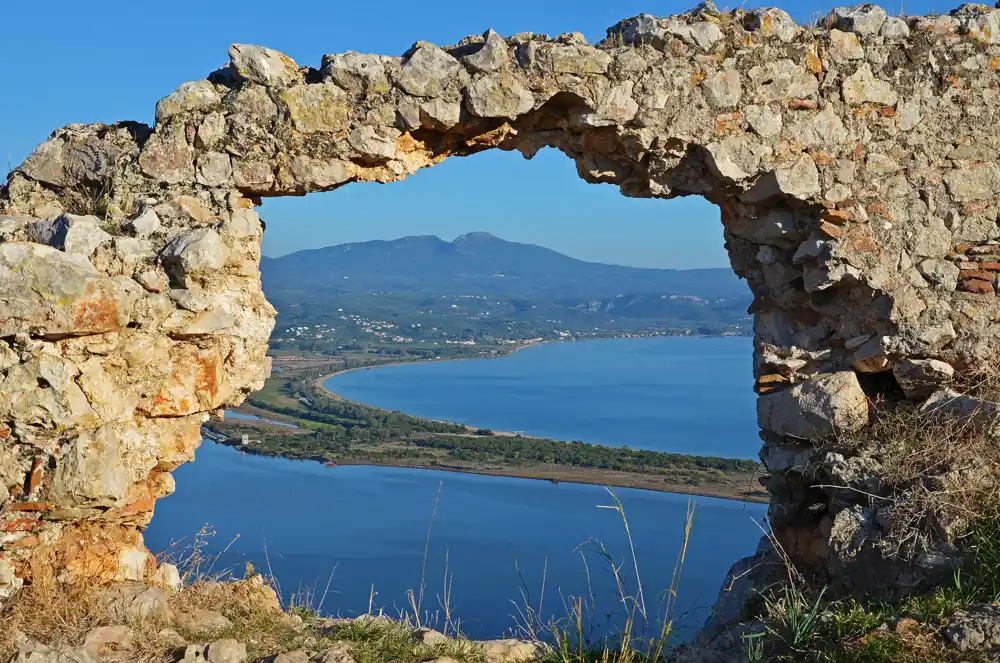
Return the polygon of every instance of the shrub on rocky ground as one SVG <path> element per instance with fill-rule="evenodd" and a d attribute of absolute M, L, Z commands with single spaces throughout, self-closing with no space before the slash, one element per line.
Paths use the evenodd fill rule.
<path fill-rule="evenodd" d="M 760 591 L 760 608 L 740 636 L 743 661 L 816 661 L 822 663 L 934 663 L 1000 660 L 1000 561 L 1000 413 L 992 403 L 1000 401 L 995 371 L 952 389 L 938 390 L 921 408 L 902 403 L 876 403 L 870 425 L 846 438 L 831 440 L 828 447 L 815 453 L 830 480 L 823 487 L 831 495 L 830 503 L 850 501 L 853 508 L 869 517 L 869 522 L 853 531 L 847 550 L 859 558 L 877 549 L 867 560 L 913 557 L 927 541 L 946 542 L 948 550 L 936 550 L 940 582 L 897 588 L 897 601 L 871 601 L 846 587 L 818 588 L 790 567 L 785 581 Z M 878 449 L 878 466 L 866 463 Z M 913 576 L 927 580 L 926 568 Z M 873 577 L 882 571 L 869 568 Z"/>

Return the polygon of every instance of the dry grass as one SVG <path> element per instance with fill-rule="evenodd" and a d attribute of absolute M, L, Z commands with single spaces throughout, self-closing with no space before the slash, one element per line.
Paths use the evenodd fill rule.
<path fill-rule="evenodd" d="M 116 611 L 105 587 L 79 580 L 73 583 L 59 582 L 44 566 L 36 569 L 32 582 L 0 613 L 0 660 L 7 660 L 27 637 L 64 653 L 81 646 L 87 633 L 98 627 L 126 625 L 136 634 L 130 649 L 118 653 L 126 660 L 141 663 L 168 663 L 176 659 L 177 635 L 192 643 L 206 642 L 206 634 L 188 631 L 183 625 L 183 617 L 199 609 L 220 612 L 232 622 L 232 627 L 211 635 L 211 639 L 230 637 L 245 643 L 251 658 L 261 658 L 296 648 L 306 640 L 308 629 L 300 628 L 301 620 L 282 610 L 273 589 L 261 580 L 237 580 L 231 569 L 217 569 L 218 561 L 234 542 L 217 554 L 206 552 L 214 531 L 205 527 L 189 539 L 176 542 L 159 559 L 179 566 L 185 586 L 183 590 L 169 593 L 167 604 L 170 612 L 128 618 Z M 314 637 L 315 642 L 323 642 L 322 637 Z"/>
<path fill-rule="evenodd" d="M 84 634 L 92 628 L 106 624 L 111 615 L 106 614 L 99 602 L 94 588 L 77 585 L 68 586 L 57 582 L 50 576 L 42 576 L 23 591 L 16 602 L 0 614 L 0 659 L 7 660 L 16 648 L 20 633 L 43 642 L 75 642 L 81 640 Z"/>
<path fill-rule="evenodd" d="M 262 660 L 280 653 L 306 647 L 312 650 L 321 650 L 338 642 L 347 642 L 358 663 L 415 663 L 446 655 L 467 663 L 486 663 L 482 652 L 461 640 L 433 646 L 413 643 L 411 624 L 380 618 L 355 620 L 338 627 L 328 627 L 325 620 L 300 616 L 271 608 L 266 600 L 248 599 L 247 583 L 223 583 L 211 581 L 197 583 L 171 595 L 169 605 L 175 618 L 150 617 L 123 620 L 107 609 L 100 599 L 100 588 L 80 584 L 34 583 L 24 591 L 17 602 L 0 617 L 0 661 L 9 659 L 21 644 L 25 636 L 68 655 L 82 644 L 87 633 L 98 627 L 125 624 L 133 630 L 135 636 L 130 648 L 116 653 L 124 660 L 139 663 L 173 663 L 179 650 L 178 634 L 186 643 L 203 643 L 229 637 L 246 644 L 249 660 Z M 232 622 L 232 627 L 210 634 L 185 629 L 183 616 L 197 610 L 213 610 L 221 613 Z"/>
<path fill-rule="evenodd" d="M 49 576 L 38 578 L 19 595 L 18 599 L 0 613 L 0 659 L 5 660 L 11 657 L 26 638 L 42 643 L 56 650 L 67 654 L 82 644 L 87 633 L 98 627 L 125 624 L 134 630 L 135 637 L 129 650 L 122 653 L 126 660 L 138 663 L 166 663 L 173 660 L 173 644 L 159 635 L 160 631 L 168 625 L 160 619 L 122 619 L 113 613 L 101 596 L 101 588 L 83 583 L 61 583 Z"/>
<path fill-rule="evenodd" d="M 876 459 L 879 485 L 869 497 L 872 506 L 892 506 L 886 545 L 893 545 L 897 554 L 922 534 L 959 541 L 968 534 L 973 522 L 1000 516 L 1000 444 L 996 434 L 1000 429 L 1000 409 L 992 403 L 1000 401 L 1000 378 L 996 371 L 982 371 L 954 386 L 958 396 L 931 409 L 885 399 L 873 403 L 871 423 L 864 429 L 832 443 L 831 448 Z"/>
<path fill-rule="evenodd" d="M 627 555 L 618 561 L 599 540 L 589 539 L 577 548 L 589 580 L 592 572 L 585 552 L 591 552 L 611 573 L 616 585 L 615 606 L 605 613 L 606 606 L 599 606 L 592 587 L 583 595 L 562 597 L 566 616 L 560 619 L 544 617 L 545 580 L 543 576 L 537 607 L 533 605 L 527 589 L 522 587 L 522 602 L 516 605 L 519 636 L 528 640 L 552 642 L 555 646 L 549 658 L 555 663 L 658 663 L 664 660 L 675 645 L 674 632 L 678 591 L 696 515 L 696 507 L 689 501 L 682 532 L 682 538 L 669 587 L 656 594 L 659 603 L 647 602 L 629 522 L 624 506 L 617 496 L 608 488 L 611 504 L 597 506 L 615 512 L 620 520 L 629 544 Z M 621 621 L 614 635 L 608 633 L 613 618 Z"/>

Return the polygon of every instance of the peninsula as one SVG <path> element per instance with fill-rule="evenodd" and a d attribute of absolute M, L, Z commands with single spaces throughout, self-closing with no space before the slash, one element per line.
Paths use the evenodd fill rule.
<path fill-rule="evenodd" d="M 421 418 L 347 401 L 322 387 L 327 377 L 347 370 L 402 362 L 390 359 L 376 363 L 348 358 L 295 355 L 276 359 L 276 371 L 261 390 L 225 420 L 207 423 L 206 433 L 209 438 L 247 453 L 319 461 L 331 466 L 355 464 L 406 467 L 644 489 L 761 502 L 768 496 L 757 481 L 761 466 L 751 461 L 619 448 L 525 436 Z"/>

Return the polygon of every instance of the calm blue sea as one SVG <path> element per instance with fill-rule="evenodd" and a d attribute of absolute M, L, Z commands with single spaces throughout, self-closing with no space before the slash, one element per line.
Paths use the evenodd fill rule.
<path fill-rule="evenodd" d="M 160 501 L 145 540 L 154 553 L 210 524 L 217 531 L 212 544 L 218 551 L 239 535 L 222 562 L 241 569 L 247 560 L 259 569 L 272 569 L 287 595 L 301 587 L 323 587 L 333 575 L 323 612 L 350 615 L 367 611 L 370 601 L 393 615 L 407 604 L 407 592 L 425 582 L 423 610 L 439 613 L 446 576 L 451 587 L 451 606 L 474 637 L 497 637 L 513 629 L 525 596 L 546 618 L 566 615 L 566 604 L 581 595 L 593 606 L 595 634 L 621 617 L 613 577 L 599 550 L 601 546 L 624 568 L 631 591 L 636 585 L 622 520 L 614 510 L 598 508 L 612 503 L 601 487 L 408 469 L 355 467 L 326 468 L 316 463 L 246 456 L 208 442 L 199 450 L 197 461 L 176 470 L 177 494 Z M 750 343 L 745 339 L 656 339 L 557 344 L 528 349 L 506 359 L 405 366 L 352 373 L 335 380 L 337 391 L 350 398 L 411 413 L 548 436 L 671 450 L 753 457 L 757 445 L 749 371 Z M 682 577 L 677 617 L 688 631 L 703 622 L 731 563 L 755 550 L 765 506 L 697 497 L 695 524 Z M 680 549 L 688 500 L 686 496 L 616 488 L 629 519 L 650 618 L 656 619 Z M 428 527 L 432 522 L 430 541 L 423 573 Z"/>
<path fill-rule="evenodd" d="M 752 340 L 744 337 L 719 337 L 705 338 L 665 337 L 649 339 L 626 339 L 546 344 L 525 348 L 508 357 L 486 360 L 435 362 L 391 366 L 345 373 L 327 380 L 327 387 L 349 400 L 425 417 L 549 438 L 673 452 L 756 459 L 760 443 L 757 433 L 752 367 Z"/>

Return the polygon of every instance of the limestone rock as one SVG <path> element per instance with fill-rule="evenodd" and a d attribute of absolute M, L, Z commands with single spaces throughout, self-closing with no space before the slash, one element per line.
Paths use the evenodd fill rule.
<path fill-rule="evenodd" d="M 893 107 L 898 99 L 898 95 L 893 89 L 890 83 L 879 79 L 874 76 L 870 65 L 866 63 L 859 67 L 856 73 L 845 79 L 842 86 L 844 101 L 848 104 L 857 106 L 866 103 L 875 103 Z"/>
<path fill-rule="evenodd" d="M 816 377 L 787 389 L 760 395 L 757 402 L 758 417 L 761 428 L 774 433 L 804 439 L 819 439 L 841 431 L 852 431 L 868 423 L 868 402 L 854 371 L 842 371 Z"/>
<path fill-rule="evenodd" d="M 348 117 L 347 94 L 339 87 L 332 83 L 315 83 L 298 85 L 281 91 L 281 98 L 287 106 L 296 130 L 304 133 L 335 132 L 346 128 Z"/>
<path fill-rule="evenodd" d="M 166 246 L 163 255 L 166 266 L 176 268 L 182 277 L 221 269 L 225 263 L 228 255 L 228 250 L 218 233 L 214 230 L 207 228 L 199 228 L 181 235 Z"/>
<path fill-rule="evenodd" d="M 94 216 L 83 216 L 64 214 L 54 219 L 35 222 L 31 231 L 32 240 L 67 252 L 81 255 L 90 258 L 99 246 L 111 240 L 111 235 L 102 229 L 100 220 Z"/>
<path fill-rule="evenodd" d="M 84 258 L 42 245 L 12 242 L 0 245 L 0 301 L 4 301 L 4 318 L 0 318 L 0 337 L 12 336 L 17 333 L 54 337 L 97 334 L 120 330 L 128 321 L 128 298 L 119 282 L 101 274 Z"/>
<path fill-rule="evenodd" d="M 85 650 L 79 649 L 65 651 L 51 648 L 34 641 L 30 641 L 21 646 L 10 660 L 10 663 L 96 663 L 95 658 Z"/>
<path fill-rule="evenodd" d="M 306 650 L 301 649 L 291 651 L 279 654 L 275 657 L 272 663 L 309 663 L 310 659 L 310 655 Z"/>
<path fill-rule="evenodd" d="M 887 40 L 904 39 L 910 36 L 910 29 L 905 20 L 897 17 L 888 17 L 882 27 L 880 31 L 881 36 Z"/>
<path fill-rule="evenodd" d="M 459 60 L 473 73 L 491 73 L 499 70 L 509 61 L 509 52 L 505 40 L 492 30 L 488 30 L 483 36 L 484 40 L 480 48 L 470 53 L 459 56 Z"/>
<path fill-rule="evenodd" d="M 53 478 L 51 490 L 54 497 L 66 504 L 79 505 L 91 502 L 105 502 L 123 507 L 129 484 L 129 474 L 122 460 L 122 448 L 126 443 L 113 428 L 106 426 L 93 432 L 87 431 L 74 440 L 70 449 L 60 460 Z"/>
<path fill-rule="evenodd" d="M 344 643 L 336 643 L 314 657 L 312 660 L 315 663 L 356 663 L 348 645 Z"/>
<path fill-rule="evenodd" d="M 995 44 L 1000 43 L 1000 11 L 986 9 L 981 6 L 967 4 L 951 12 L 958 20 L 958 31 L 978 41 L 988 44 Z"/>
<path fill-rule="evenodd" d="M 195 147 L 203 150 L 212 148 L 223 139 L 226 133 L 226 122 L 225 117 L 222 113 L 216 112 L 209 112 L 204 117 L 201 123 L 198 127 L 195 139 Z"/>
<path fill-rule="evenodd" d="M 126 225 L 126 229 L 133 233 L 138 237 L 147 237 L 158 231 L 161 227 L 161 222 L 158 216 L 154 210 L 150 208 L 145 208 L 138 216 L 131 220 Z"/>
<path fill-rule="evenodd" d="M 675 19 L 667 21 L 666 31 L 679 37 L 685 42 L 703 51 L 709 51 L 724 38 L 724 34 L 715 22 L 707 21 L 701 21 L 693 23 L 685 23 Z"/>
<path fill-rule="evenodd" d="M 713 108 L 722 109 L 735 106 L 739 103 L 743 92 L 741 76 L 739 72 L 734 70 L 719 71 L 702 82 L 702 88 L 706 99 Z"/>
<path fill-rule="evenodd" d="M 400 88 L 411 95 L 422 97 L 433 97 L 441 94 L 449 84 L 463 69 L 460 63 L 453 57 L 435 45 L 427 43 L 420 43 L 399 70 L 396 81 Z"/>
<path fill-rule="evenodd" d="M 837 29 L 847 32 L 852 32 L 864 37 L 877 35 L 887 19 L 887 12 L 878 5 L 870 4 L 864 4 L 851 7 L 844 7 L 835 9 L 827 16 L 827 23 Z"/>
<path fill-rule="evenodd" d="M 834 58 L 840 61 L 858 60 L 865 58 L 865 52 L 857 35 L 834 29 L 830 33 L 830 48 Z"/>
<path fill-rule="evenodd" d="M 988 198 L 1000 193 L 1000 167 L 993 163 L 984 163 L 947 171 L 944 176 L 945 182 L 954 199 L 961 202 Z"/>
<path fill-rule="evenodd" d="M 775 180 L 780 191 L 800 199 L 804 199 L 819 192 L 820 188 L 818 171 L 812 158 L 807 155 L 801 155 L 796 161 L 778 168 L 775 172 Z"/>
<path fill-rule="evenodd" d="M 232 622 L 227 618 L 217 611 L 201 609 L 197 609 L 190 612 L 179 615 L 175 618 L 176 623 L 185 630 L 195 634 L 204 635 L 211 635 L 223 631 L 232 627 Z"/>
<path fill-rule="evenodd" d="M 929 259 L 921 262 L 918 267 L 921 273 L 932 282 L 949 291 L 954 291 L 957 286 L 960 272 L 960 268 L 950 261 Z"/>
<path fill-rule="evenodd" d="M 502 639 L 499 640 L 475 641 L 471 643 L 482 651 L 490 663 L 523 663 L 539 660 L 549 649 L 542 643 L 512 639 Z"/>
<path fill-rule="evenodd" d="M 392 159 L 396 153 L 396 141 L 380 136 L 371 126 L 365 126 L 351 131 L 348 138 L 349 144 L 368 162 L 377 163 Z"/>
<path fill-rule="evenodd" d="M 898 125 L 901 131 L 909 131 L 919 125 L 922 118 L 919 104 L 910 102 L 905 102 L 900 104 L 898 114 Z"/>
<path fill-rule="evenodd" d="M 145 174 L 168 185 L 194 181 L 194 150 L 188 145 L 184 132 L 171 123 L 161 132 L 154 134 L 146 144 L 139 158 L 139 164 Z"/>
<path fill-rule="evenodd" d="M 451 640 L 448 637 L 436 630 L 428 628 L 420 628 L 413 632 L 413 640 L 417 643 L 428 646 L 433 647 L 445 644 Z"/>
<path fill-rule="evenodd" d="M 987 428 L 994 435 L 998 433 L 997 425 L 1000 418 L 1000 407 L 993 403 L 969 394 L 960 393 L 951 388 L 945 387 L 934 392 L 920 407 L 920 411 L 929 415 L 968 419 L 968 423 L 978 427 Z"/>
<path fill-rule="evenodd" d="M 222 639 L 209 644 L 206 650 L 206 658 L 209 663 L 244 663 L 248 660 L 246 645 L 233 639 Z"/>
<path fill-rule="evenodd" d="M 709 637 L 728 628 L 747 617 L 747 610 L 760 599 L 760 587 L 772 586 L 786 577 L 784 563 L 769 539 L 765 537 L 760 540 L 754 555 L 736 561 L 730 569 L 720 591 L 711 615 L 706 620 L 704 632 Z"/>
<path fill-rule="evenodd" d="M 167 602 L 167 596 L 161 589 L 134 582 L 126 582 L 117 584 L 103 591 L 101 597 L 111 614 L 123 621 L 149 619 L 170 619 L 172 615 Z"/>
<path fill-rule="evenodd" d="M 794 215 L 787 209 L 776 208 L 769 211 L 760 218 L 749 218 L 727 224 L 727 231 L 738 237 L 748 240 L 757 244 L 765 244 L 788 248 L 799 243 L 802 237 L 796 226 Z"/>
<path fill-rule="evenodd" d="M 469 110 L 476 116 L 488 118 L 503 118 L 514 119 L 532 109 L 534 105 L 534 98 L 531 92 L 522 85 L 512 75 L 501 72 L 481 77 L 467 88 L 467 99 Z"/>
<path fill-rule="evenodd" d="M 754 145 L 742 137 L 734 136 L 719 142 L 709 144 L 706 148 L 710 156 L 708 163 L 710 169 L 719 177 L 735 181 L 744 180 L 760 172 L 761 154 L 756 150 Z"/>
<path fill-rule="evenodd" d="M 840 453 L 828 452 L 822 458 L 818 464 L 818 468 L 829 477 L 829 482 L 835 485 L 862 490 L 872 493 L 877 493 L 881 488 L 880 476 L 883 469 L 880 463 L 870 456 L 856 456 L 846 457 Z"/>
<path fill-rule="evenodd" d="M 893 365 L 893 374 L 909 400 L 921 400 L 928 397 L 944 385 L 951 382 L 955 373 L 954 368 L 947 363 L 934 359 L 903 359 Z"/>
<path fill-rule="evenodd" d="M 123 546 L 117 550 L 116 568 L 112 579 L 116 581 L 144 581 L 155 567 L 155 560 L 150 552 L 145 547 Z M 111 470 L 116 469 L 113 463 L 109 463 Z M 118 500 L 118 504 L 123 504 L 125 500 Z M 146 591 L 153 591 L 157 588 L 151 588 Z M 104 481 L 103 476 L 98 479 Z"/>
<path fill-rule="evenodd" d="M 36 148 L 24 163 L 18 168 L 18 172 L 22 173 L 35 180 L 57 186 L 69 187 L 83 184 L 106 185 L 109 178 L 113 176 L 116 164 L 122 153 L 122 146 L 100 136 L 100 132 L 80 135 L 62 135 L 53 137 Z"/>
<path fill-rule="evenodd" d="M 96 659 L 101 659 L 109 655 L 128 650 L 132 645 L 135 635 L 132 629 L 126 626 L 103 626 L 90 630 L 85 637 L 81 648 Z"/>
<path fill-rule="evenodd" d="M 202 111 L 218 105 L 221 101 L 221 96 L 216 90 L 214 85 L 206 80 L 183 83 L 178 89 L 158 102 L 156 106 L 156 122 L 161 123 L 180 113 L 195 111 Z"/>
<path fill-rule="evenodd" d="M 232 44 L 229 50 L 230 67 L 234 74 L 243 80 L 270 87 L 287 87 L 300 79 L 298 64 L 286 55 L 275 50 L 259 46 L 243 44 Z"/>
<path fill-rule="evenodd" d="M 232 165 L 230 155 L 216 152 L 208 152 L 198 157 L 196 164 L 197 172 L 196 179 L 199 184 L 214 187 L 221 186 L 229 182 L 232 175 Z"/>
<path fill-rule="evenodd" d="M 246 209 L 239 209 L 234 211 L 230 218 L 223 223 L 219 231 L 223 237 L 227 237 L 241 239 L 246 239 L 250 238 L 257 239 L 261 237 L 263 229 L 260 217 L 254 210 Z"/>
<path fill-rule="evenodd" d="M 351 51 L 343 54 L 331 55 L 324 55 L 323 60 L 322 72 L 325 79 L 333 80 L 340 88 L 359 94 L 375 95 L 387 93 L 390 89 L 390 85 L 386 72 L 386 66 L 394 59 L 376 55 L 362 54 Z"/>
<path fill-rule="evenodd" d="M 752 105 L 744 108 L 744 115 L 750 128 L 759 135 L 765 138 L 771 138 L 781 133 L 783 122 L 781 114 L 776 112 L 769 107 Z"/>
<path fill-rule="evenodd" d="M 421 127 L 446 130 L 451 128 L 460 123 L 462 109 L 460 103 L 454 102 L 447 102 L 439 99 L 435 99 L 420 104 L 418 112 L 418 121 L 414 123 L 409 128 Z"/>
<path fill-rule="evenodd" d="M 59 186 L 70 184 L 71 180 L 65 175 L 64 156 L 64 141 L 57 138 L 53 138 L 39 145 L 19 168 L 20 172 L 35 180 Z"/>
<path fill-rule="evenodd" d="M 633 97 L 634 83 L 626 82 L 609 89 L 600 99 L 597 104 L 597 110 L 593 113 L 585 113 L 580 116 L 581 125 L 593 127 L 622 125 L 634 119 L 639 109 L 638 104 Z"/>
<path fill-rule="evenodd" d="M 291 172 L 296 182 L 306 191 L 310 191 L 328 188 L 345 182 L 350 178 L 346 162 L 339 161 L 317 160 L 302 156 L 296 156 L 291 161 Z"/>
<path fill-rule="evenodd" d="M 554 45 L 545 50 L 552 72 L 556 74 L 571 74 L 581 76 L 598 76 L 607 72 L 611 62 L 611 56 L 605 52 L 583 44 L 575 44 L 571 45 Z"/>
<path fill-rule="evenodd" d="M 791 472 L 803 473 L 810 467 L 812 457 L 816 452 L 811 446 L 800 444 L 766 444 L 760 452 L 760 460 L 770 472 L 784 474 Z"/>
<path fill-rule="evenodd" d="M 766 7 L 753 10 L 747 14 L 744 20 L 744 27 L 749 31 L 759 33 L 762 37 L 776 38 L 783 42 L 790 42 L 800 30 L 788 13 L 780 9 L 772 7 Z"/>
<path fill-rule="evenodd" d="M 182 587 L 182 580 L 179 572 L 175 564 L 165 563 L 160 565 L 151 579 L 152 582 L 162 588 L 174 591 L 179 591 Z"/>
<path fill-rule="evenodd" d="M 789 59 L 786 58 L 751 68 L 747 73 L 754 85 L 748 85 L 761 100 L 771 102 L 784 101 L 790 98 L 797 99 L 803 99 L 813 96 L 819 89 L 819 84 L 815 76 L 800 65 Z"/>
<path fill-rule="evenodd" d="M 641 14 L 622 21 L 608 30 L 608 41 L 612 44 L 619 42 L 626 45 L 641 45 L 645 44 L 657 49 L 662 49 L 668 36 L 666 28 L 660 24 L 659 20 L 648 14 Z"/>
<path fill-rule="evenodd" d="M 968 652 L 980 650 L 1000 649 L 1000 606 L 992 604 L 981 604 L 972 606 L 964 610 L 959 611 L 953 616 L 944 632 L 944 638 L 953 647 L 962 652 Z"/>
<path fill-rule="evenodd" d="M 16 575 L 14 569 L 7 560 L 0 559 L 0 599 L 8 598 L 16 594 L 23 584 L 23 580 Z"/>

